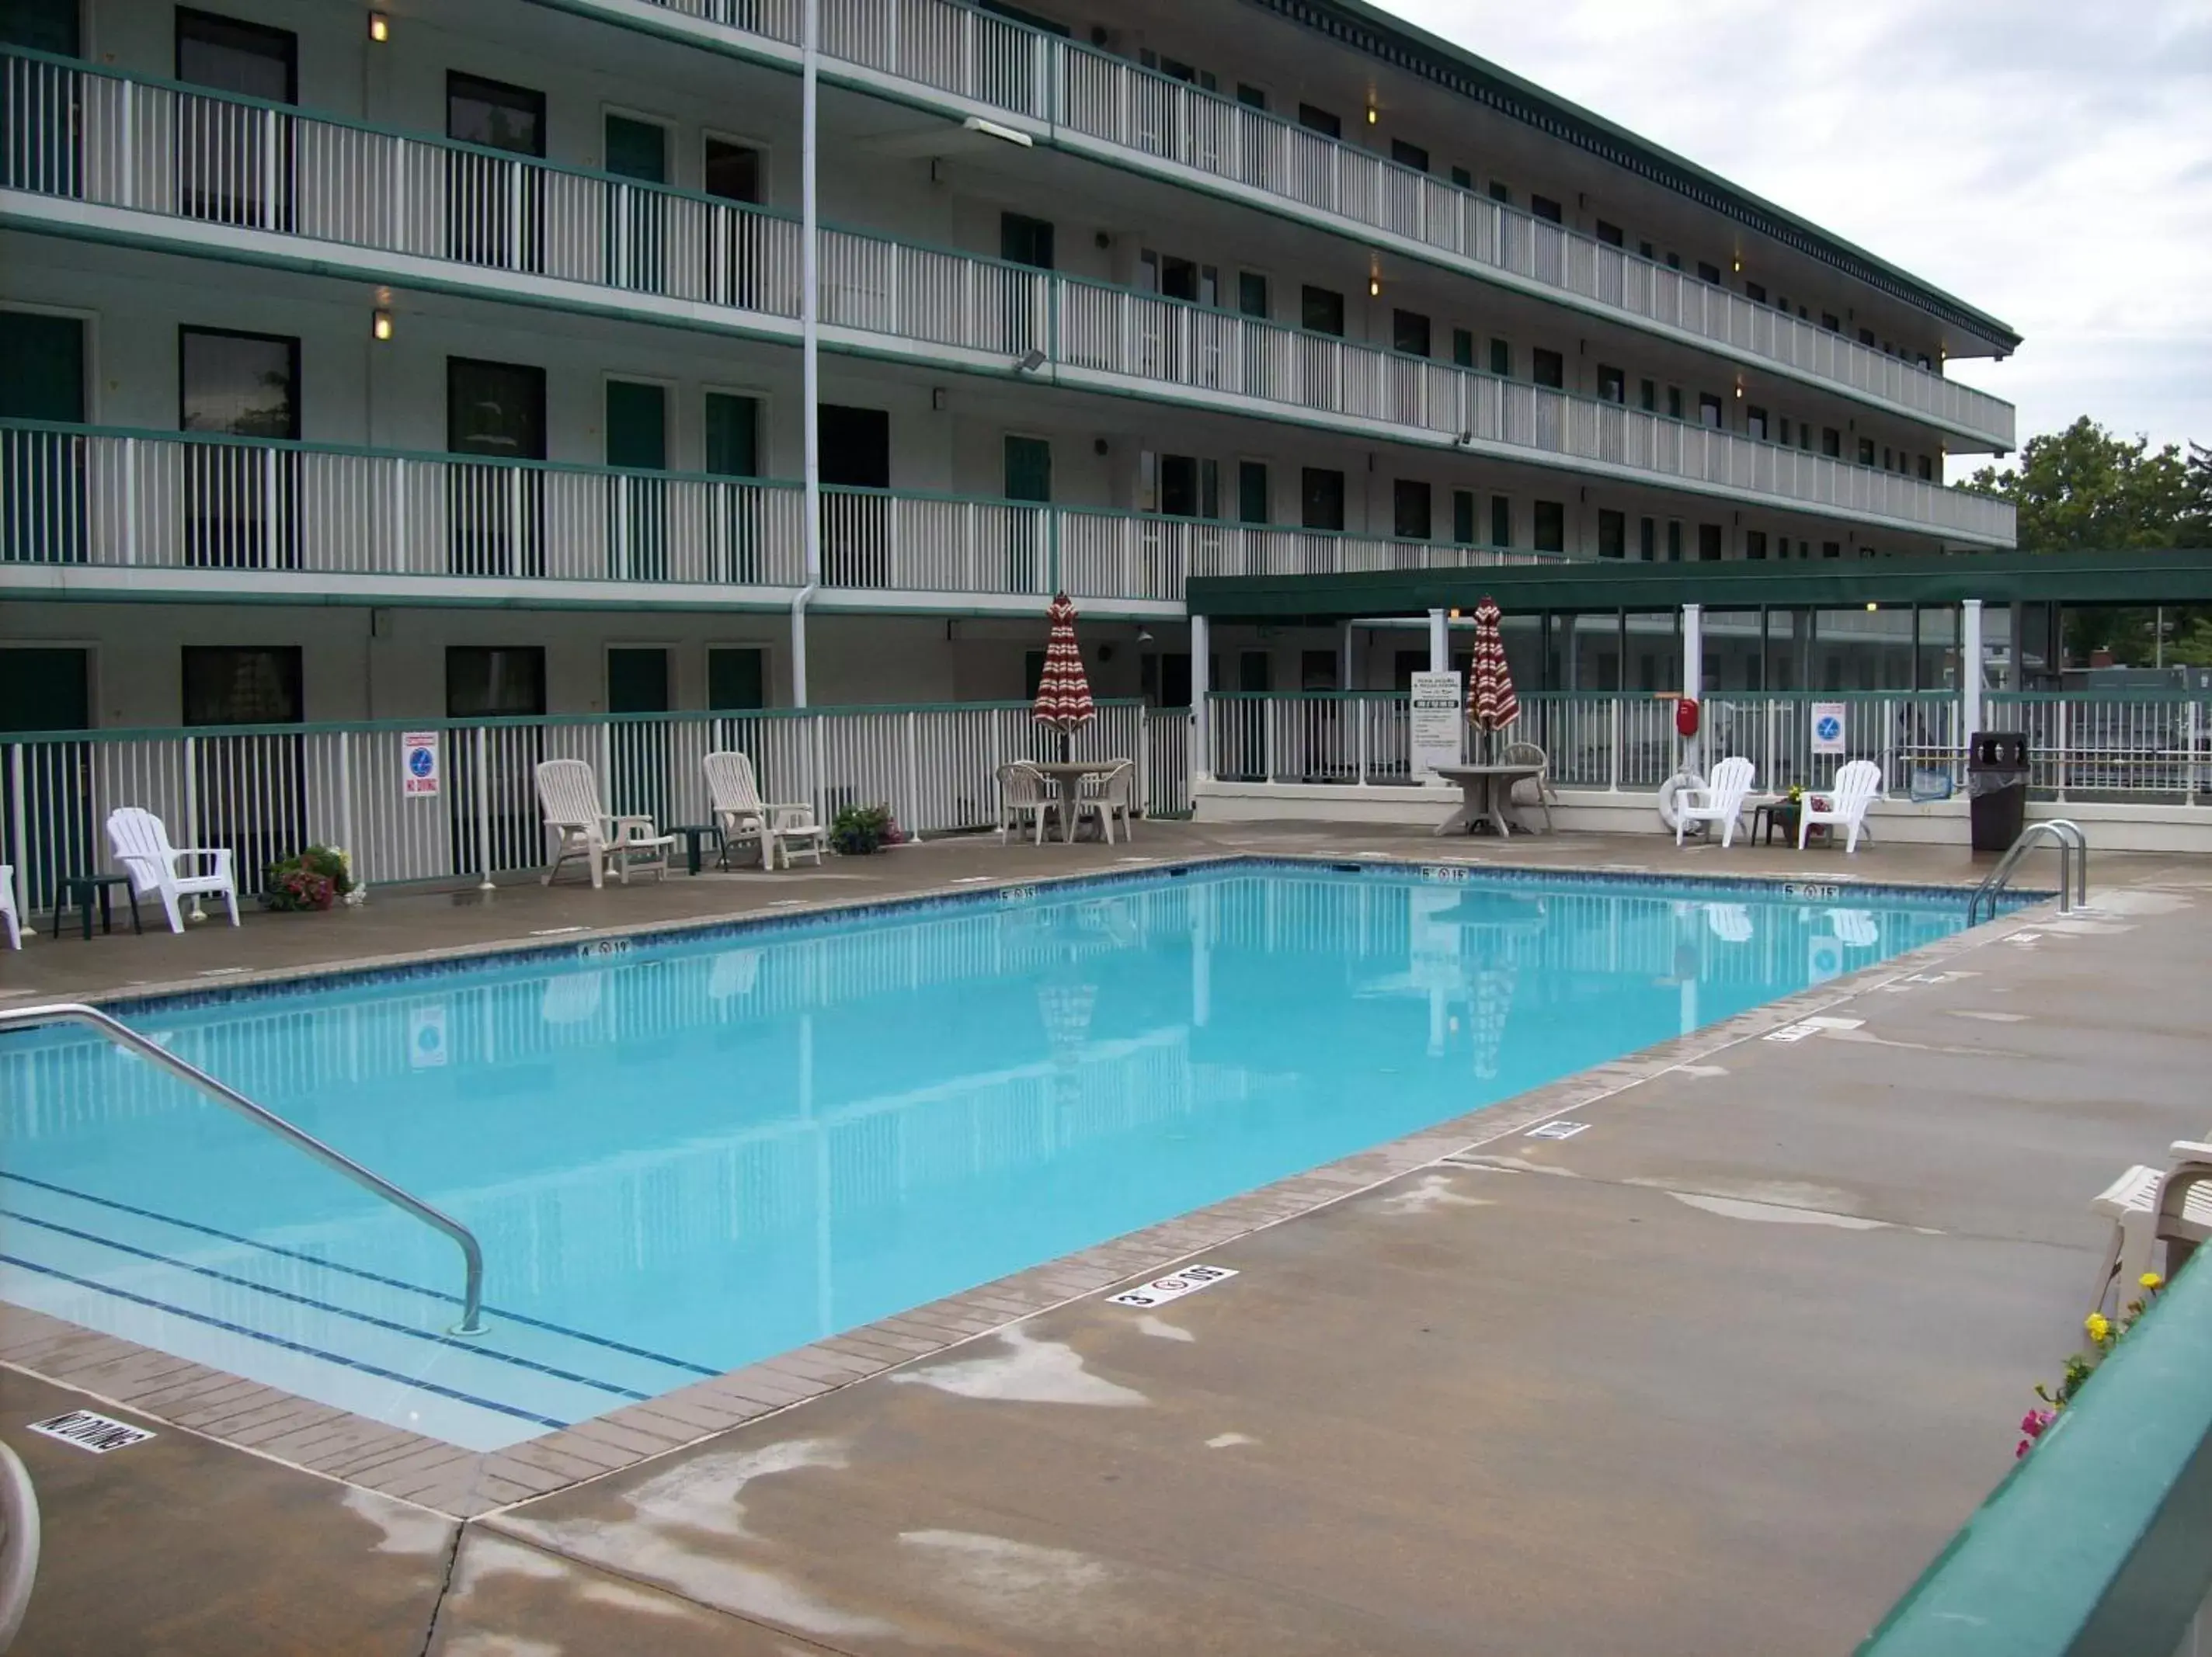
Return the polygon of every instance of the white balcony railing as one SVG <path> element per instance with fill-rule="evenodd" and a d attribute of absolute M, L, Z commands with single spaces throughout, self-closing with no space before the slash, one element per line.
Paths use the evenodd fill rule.
<path fill-rule="evenodd" d="M 1091 140 L 1143 168 L 1292 207 L 1304 218 L 1337 224 L 1367 242 L 1379 231 L 1429 258 L 1573 299 L 1632 325 L 1655 325 L 1888 404 L 2007 451 L 2014 446 L 2014 411 L 2008 404 L 1838 332 L 1243 104 L 1060 37 L 949 0 L 823 0 L 822 49 L 833 73 L 844 65 Z M 803 27 L 800 0 L 649 0 L 650 3 L 785 48 L 799 46 Z"/>
<path fill-rule="evenodd" d="M 798 231 L 788 221 L 731 203 L 450 143 L 388 133 L 27 55 L 0 56 L 0 186 L 251 231 L 353 248 L 666 300 L 787 322 L 798 313 Z M 1066 382 L 1462 445 L 1501 458 L 1589 463 L 1652 483 L 1855 517 L 1889 527 L 2007 546 L 2014 540 L 2013 507 L 2001 501 L 1607 403 L 1193 305 L 954 252 L 833 230 L 823 236 L 821 321 L 872 351 L 890 347 L 933 362 L 967 353 L 962 366 L 1001 373 L 1034 350 Z"/>
<path fill-rule="evenodd" d="M 0 565 L 80 566 L 145 570 L 578 583 L 793 589 L 804 581 L 804 492 L 792 483 L 0 420 Z M 1046 598 L 1062 586 L 1078 599 L 1182 602 L 1186 576 L 1330 572 L 1543 561 L 1532 553 L 994 500 L 827 487 L 822 509 L 823 584 L 833 589 Z"/>

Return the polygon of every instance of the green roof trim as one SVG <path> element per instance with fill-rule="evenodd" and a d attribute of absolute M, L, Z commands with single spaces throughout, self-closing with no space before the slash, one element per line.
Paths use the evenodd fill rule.
<path fill-rule="evenodd" d="M 1188 583 L 1188 609 L 1195 616 L 1334 623 L 1361 617 L 1419 615 L 1434 609 L 1470 609 L 1486 594 L 1509 610 L 1662 610 L 1695 603 L 1714 610 L 1784 607 L 1840 609 L 1879 604 L 2039 602 L 2083 604 L 2212 604 L 2212 549 L 1891 556 L 1840 560 L 1662 563 L 1589 559 L 1553 565 L 1384 571 L 1322 575 L 1193 577 Z"/>
<path fill-rule="evenodd" d="M 1972 332 L 2009 353 L 2023 342 L 2010 325 L 1698 165 L 1364 0 L 1249 0 L 1254 3 L 1486 106 L 1739 222 L 1755 231 Z"/>

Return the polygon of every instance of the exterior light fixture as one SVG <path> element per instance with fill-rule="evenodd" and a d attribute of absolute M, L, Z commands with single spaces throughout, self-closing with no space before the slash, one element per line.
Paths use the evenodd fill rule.
<path fill-rule="evenodd" d="M 1154 642 L 1155 636 L 1147 626 L 1140 624 L 1136 637 L 1136 642 L 1141 645 Z"/>
<path fill-rule="evenodd" d="M 1738 384 L 1735 389 L 1735 397 L 1740 400 L 1745 397 L 1745 389 L 1741 384 Z"/>
<path fill-rule="evenodd" d="M 379 309 L 373 313 L 372 327 L 372 337 L 380 343 L 389 342 L 394 336 L 394 324 L 392 314 L 389 310 Z"/>
<path fill-rule="evenodd" d="M 382 44 L 388 42 L 390 33 L 389 21 L 386 15 L 380 12 L 370 12 L 368 21 L 368 38 L 373 43 Z"/>
<path fill-rule="evenodd" d="M 977 117 L 969 117 L 961 123 L 964 130 L 981 136 L 992 137 L 1024 148 L 1032 148 L 1034 141 L 1029 134 L 1015 128 Z"/>
<path fill-rule="evenodd" d="M 1371 102 L 1367 106 L 1365 112 L 1366 123 L 1370 126 L 1377 124 L 1379 120 L 1379 111 L 1376 105 Z"/>
<path fill-rule="evenodd" d="M 1737 254 L 1733 257 L 1732 263 L 1732 268 L 1735 272 L 1741 273 L 1743 267 L 1741 254 Z"/>
<path fill-rule="evenodd" d="M 1877 612 L 1879 607 L 1877 602 L 1869 601 L 1864 607 L 1869 613 Z"/>
<path fill-rule="evenodd" d="M 1382 291 L 1382 285 L 1378 276 L 1370 276 L 1368 289 L 1370 297 L 1379 297 Z"/>

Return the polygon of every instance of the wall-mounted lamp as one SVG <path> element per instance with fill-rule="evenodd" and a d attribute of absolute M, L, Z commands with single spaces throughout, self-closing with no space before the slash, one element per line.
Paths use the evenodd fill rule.
<path fill-rule="evenodd" d="M 380 343 L 389 342 L 394 336 L 394 323 L 392 313 L 388 310 L 378 309 L 373 313 L 372 325 L 372 335 L 374 339 Z"/>
<path fill-rule="evenodd" d="M 1366 123 L 1370 126 L 1377 124 L 1379 120 L 1379 111 L 1376 105 L 1371 102 L 1367 106 L 1365 112 Z"/>
<path fill-rule="evenodd" d="M 1378 276 L 1370 276 L 1368 289 L 1370 297 L 1379 297 L 1382 291 L 1382 285 Z"/>
<path fill-rule="evenodd" d="M 1732 268 L 1735 272 L 1740 273 L 1743 267 L 1741 254 L 1735 254 L 1732 259 Z"/>
<path fill-rule="evenodd" d="M 1153 643 L 1156 637 L 1146 625 L 1140 624 L 1136 635 L 1136 642 L 1141 645 Z"/>
<path fill-rule="evenodd" d="M 1019 130 L 978 117 L 969 117 L 962 122 L 963 129 L 969 132 L 994 138 L 1024 148 L 1033 147 L 1034 141 L 1029 134 Z"/>
<path fill-rule="evenodd" d="M 373 43 L 382 44 L 388 42 L 390 33 L 389 20 L 386 15 L 380 12 L 370 12 L 368 20 L 368 38 Z"/>
<path fill-rule="evenodd" d="M 1742 385 L 1739 384 L 1735 386 L 1735 398 L 1740 400 L 1745 397 L 1745 389 Z"/>
<path fill-rule="evenodd" d="M 933 387 L 931 391 L 931 405 L 933 411 L 943 412 L 946 410 L 948 394 L 945 387 Z"/>
<path fill-rule="evenodd" d="M 1876 602 L 1870 601 L 1865 604 L 1865 610 L 1870 613 L 1877 612 L 1879 607 Z"/>

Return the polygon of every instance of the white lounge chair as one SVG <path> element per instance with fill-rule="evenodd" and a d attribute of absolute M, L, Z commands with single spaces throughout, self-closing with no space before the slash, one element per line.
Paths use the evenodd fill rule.
<path fill-rule="evenodd" d="M 1083 816 L 1097 816 L 1104 839 L 1107 844 L 1114 843 L 1114 818 L 1119 813 L 1125 839 L 1134 840 L 1132 822 L 1134 787 L 1134 762 L 1123 759 L 1113 762 L 1110 768 L 1101 774 L 1084 777 L 1080 794 L 1076 808 L 1079 822 Z"/>
<path fill-rule="evenodd" d="M 1540 745 L 1525 742 L 1514 742 L 1503 750 L 1502 762 L 1509 765 L 1532 764 L 1540 768 L 1535 778 L 1518 780 L 1512 785 L 1511 801 L 1515 805 L 1533 804 L 1543 810 L 1547 834 L 1553 832 L 1552 810 L 1558 798 L 1549 779 L 1547 754 Z"/>
<path fill-rule="evenodd" d="M 14 887 L 14 870 L 12 865 L 0 864 L 0 926 L 4 926 L 9 947 L 13 950 L 21 949 L 20 920 L 16 907 Z"/>
<path fill-rule="evenodd" d="M 111 812 L 105 825 L 112 856 L 128 877 L 134 897 L 158 892 L 173 933 L 185 931 L 178 900 L 188 896 L 218 894 L 224 898 L 233 926 L 240 925 L 232 854 L 228 848 L 173 847 L 161 819 L 140 807 L 120 807 Z"/>
<path fill-rule="evenodd" d="M 750 756 L 736 750 L 720 750 L 704 755 L 703 764 L 713 817 L 724 834 L 726 851 L 730 840 L 760 840 L 763 870 L 773 871 L 779 863 L 789 868 L 794 853 L 811 856 L 817 867 L 821 864 L 828 837 L 811 804 L 804 802 L 767 802 L 763 799 Z"/>
<path fill-rule="evenodd" d="M 2164 1274 L 2170 1279 L 2199 1245 L 2212 1239 L 2212 1144 L 2179 1140 L 2170 1146 L 2171 1165 L 2164 1171 L 2145 1164 L 2130 1168 L 2093 1202 L 2094 1209 L 2114 1220 L 2111 1247 L 2097 1282 L 2093 1309 L 2101 1309 L 2114 1278 L 2120 1274 L 2127 1245 L 2127 1226 L 2131 1220 L 2151 1219 L 2151 1237 L 2145 1248 L 2146 1270 L 2159 1242 L 2167 1245 Z"/>
<path fill-rule="evenodd" d="M 999 835 L 1002 847 L 1007 843 L 1009 830 L 1019 833 L 1025 822 L 1034 828 L 1035 843 L 1042 846 L 1047 817 L 1055 807 L 1048 794 L 1042 774 L 1026 762 L 1016 762 L 1000 766 L 994 773 L 1000 791 Z"/>
<path fill-rule="evenodd" d="M 1838 770 L 1833 787 L 1823 797 L 1832 801 L 1827 810 L 1816 809 L 1809 793 L 1802 801 L 1799 816 L 1798 849 L 1804 850 L 1809 831 L 1816 823 L 1848 828 L 1847 854 L 1855 853 L 1862 833 L 1871 833 L 1864 829 L 1864 820 L 1873 799 L 1880 793 L 1884 781 L 1881 768 L 1872 761 L 1859 760 L 1848 762 Z"/>
<path fill-rule="evenodd" d="M 1840 943 L 1850 948 L 1868 948 L 1878 945 L 1880 939 L 1879 924 L 1874 915 L 1865 909 L 1837 908 L 1828 911 L 1835 935 Z"/>
<path fill-rule="evenodd" d="M 1753 938 L 1753 925 L 1747 906 L 1738 904 L 1708 904 L 1705 910 L 1709 930 L 1722 942 L 1737 944 L 1749 943 Z"/>
<path fill-rule="evenodd" d="M 1686 828 L 1694 821 L 1720 825 L 1723 848 L 1732 845 L 1733 834 L 1742 814 L 1746 799 L 1752 792 L 1755 774 L 1752 761 L 1735 756 L 1721 761 L 1705 786 L 1682 789 L 1676 798 L 1676 845 L 1681 845 Z"/>
<path fill-rule="evenodd" d="M 657 834 L 652 819 L 644 816 L 607 814 L 601 808 L 596 776 L 590 764 L 577 759 L 541 761 L 535 768 L 536 786 L 548 835 L 553 838 L 551 857 L 542 883 L 551 884 L 562 864 L 573 855 L 585 859 L 594 889 L 603 888 L 605 871 L 611 866 L 626 886 L 632 867 L 653 869 L 658 877 L 665 877 L 669 854 L 677 837 Z"/>

